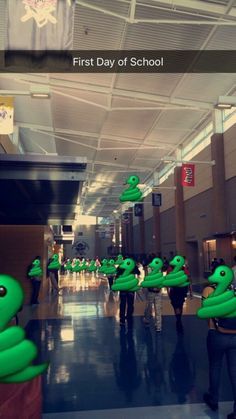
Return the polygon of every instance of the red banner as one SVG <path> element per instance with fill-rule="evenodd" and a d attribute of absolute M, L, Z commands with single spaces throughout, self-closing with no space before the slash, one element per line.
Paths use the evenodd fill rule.
<path fill-rule="evenodd" d="M 183 164 L 182 167 L 182 186 L 195 186 L 195 165 L 193 164 Z"/>

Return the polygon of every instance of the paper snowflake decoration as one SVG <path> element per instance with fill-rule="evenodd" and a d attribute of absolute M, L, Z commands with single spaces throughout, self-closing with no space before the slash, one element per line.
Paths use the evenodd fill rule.
<path fill-rule="evenodd" d="M 38 27 L 40 28 L 44 26 L 49 22 L 56 24 L 57 20 L 55 16 L 52 14 L 56 11 L 57 7 L 57 1 L 59 0 L 23 0 L 22 2 L 25 8 L 26 14 L 22 16 L 21 20 L 23 23 L 27 21 L 32 18 L 34 19 L 37 24 Z M 67 0 L 68 5 L 71 6 L 71 0 Z"/>

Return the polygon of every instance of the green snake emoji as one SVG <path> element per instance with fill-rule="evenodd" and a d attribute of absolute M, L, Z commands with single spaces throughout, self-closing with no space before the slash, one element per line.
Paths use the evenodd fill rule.
<path fill-rule="evenodd" d="M 141 283 L 141 287 L 146 288 L 161 288 L 163 283 L 163 274 L 161 271 L 163 264 L 162 260 L 159 258 L 154 258 L 150 264 L 148 265 L 151 269 L 151 272 L 146 276 L 145 277 L 143 282 Z"/>
<path fill-rule="evenodd" d="M 224 265 L 222 265 L 217 267 L 212 275 L 208 277 L 208 281 L 212 284 L 217 284 L 215 289 L 207 298 L 203 300 L 201 309 L 200 307 L 197 312 L 198 317 L 202 318 L 227 317 L 236 317 L 236 298 L 234 290 L 230 290 L 229 287 L 231 285 L 234 275 L 232 269 Z"/>
<path fill-rule="evenodd" d="M 10 276 L 6 275 L 0 275 L 0 382 L 5 383 L 16 383 L 28 381 L 41 374 L 48 368 L 48 362 L 40 365 L 30 365 L 37 355 L 37 348 L 33 342 L 25 338 L 25 332 L 21 327 L 17 326 L 6 327 L 23 303 L 24 295 L 23 290 L 19 282 Z"/>
<path fill-rule="evenodd" d="M 95 260 L 93 260 L 89 263 L 91 264 L 89 265 L 87 270 L 89 271 L 87 272 L 94 272 L 98 269 L 97 268 Z"/>
<path fill-rule="evenodd" d="M 32 268 L 30 270 L 28 275 L 31 277 L 37 277 L 42 276 L 43 272 L 41 267 L 40 265 L 40 261 L 39 259 L 35 259 L 32 264 Z"/>
<path fill-rule="evenodd" d="M 53 256 L 52 256 L 50 264 L 48 266 L 48 270 L 60 269 L 61 265 L 59 261 L 59 255 L 57 254 L 53 254 Z"/>
<path fill-rule="evenodd" d="M 112 275 L 116 274 L 116 271 L 115 262 L 112 258 L 111 260 L 109 260 L 107 265 L 104 271 L 105 274 L 108 275 Z"/>
<path fill-rule="evenodd" d="M 106 258 L 102 260 L 101 265 L 98 271 L 100 273 L 105 273 L 106 268 L 108 263 L 108 261 Z"/>
<path fill-rule="evenodd" d="M 138 185 L 140 181 L 138 176 L 134 175 L 132 175 L 126 180 L 126 184 L 130 185 L 129 186 L 128 189 L 124 190 L 120 196 L 119 198 L 120 202 L 125 202 L 130 201 L 134 202 L 136 201 L 140 201 L 142 197 L 142 194 L 140 190 L 137 186 Z"/>
<path fill-rule="evenodd" d="M 121 266 L 120 265 L 123 261 L 123 257 L 120 253 L 117 257 L 116 262 L 115 260 L 115 265 Z"/>
<path fill-rule="evenodd" d="M 188 277 L 187 276 L 182 269 L 185 263 L 185 259 L 182 256 L 178 255 L 174 257 L 170 263 L 171 266 L 173 266 L 173 270 L 168 274 L 167 275 L 163 281 L 163 286 L 166 287 L 184 287 L 189 285 Z"/>
<path fill-rule="evenodd" d="M 81 271 L 80 261 L 78 260 L 76 260 L 74 265 L 72 269 L 72 273 L 73 272 L 77 273 Z"/>
<path fill-rule="evenodd" d="M 70 272 L 73 272 L 73 269 L 72 264 L 70 260 L 68 260 L 65 266 L 65 269 Z"/>
<path fill-rule="evenodd" d="M 134 292 L 139 290 L 140 288 L 138 285 L 138 280 L 132 272 L 133 271 L 135 267 L 135 263 L 133 259 L 129 258 L 128 258 L 124 260 L 120 266 L 121 269 L 124 269 L 124 272 L 117 278 L 115 282 L 112 286 L 112 290 L 115 291 L 125 291 Z"/>

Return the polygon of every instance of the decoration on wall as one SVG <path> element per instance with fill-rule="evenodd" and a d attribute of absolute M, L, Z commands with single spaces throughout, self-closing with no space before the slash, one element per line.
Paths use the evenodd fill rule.
<path fill-rule="evenodd" d="M 76 251 L 76 255 L 83 256 L 85 256 L 89 250 L 90 247 L 89 246 L 87 242 L 79 240 L 79 241 L 76 242 L 72 247 L 73 249 L 74 247 Z"/>
<path fill-rule="evenodd" d="M 184 287 L 189 285 L 188 277 L 182 269 L 185 263 L 185 260 L 183 256 L 177 255 L 171 260 L 170 264 L 173 268 L 173 269 L 170 273 L 166 275 L 163 281 L 163 286 L 166 287 Z"/>
<path fill-rule="evenodd" d="M 57 8 L 57 4 L 58 0 L 23 0 L 22 2 L 25 8 L 25 12 L 26 12 L 24 16 L 22 16 L 21 20 L 23 23 L 26 22 L 31 19 L 34 19 L 38 27 L 40 28 L 44 26 L 48 23 L 57 24 L 57 19 L 53 14 L 56 12 Z M 67 0 L 68 5 L 71 6 L 71 0 Z"/>
<path fill-rule="evenodd" d="M 195 165 L 193 164 L 182 164 L 182 170 L 181 174 L 182 180 L 182 186 L 189 186 L 194 187 L 195 185 Z"/>
<path fill-rule="evenodd" d="M 40 261 L 39 259 L 35 259 L 32 264 L 32 268 L 30 270 L 28 274 L 28 276 L 33 277 L 37 277 L 42 276 L 43 272 L 41 267 L 40 265 Z"/>
<path fill-rule="evenodd" d="M 163 261 L 159 258 L 154 258 L 150 264 L 148 265 L 151 269 L 151 271 L 148 275 L 144 277 L 144 281 L 140 285 L 144 288 L 161 288 L 163 285 L 163 274 L 161 270 L 163 266 Z"/>
<path fill-rule="evenodd" d="M 52 259 L 51 257 L 51 261 L 48 266 L 48 270 L 51 270 L 60 269 L 61 265 L 59 261 L 59 255 L 57 254 L 53 254 Z"/>
<path fill-rule="evenodd" d="M 135 267 L 135 263 L 133 259 L 129 258 L 127 258 L 120 264 L 120 268 L 125 270 L 124 271 L 117 279 L 116 279 L 114 284 L 112 286 L 112 290 L 115 291 L 125 291 L 134 292 L 139 290 L 140 288 L 138 285 L 138 280 L 133 273 L 132 273 Z"/>
<path fill-rule="evenodd" d="M 120 196 L 120 198 L 119 196 L 120 202 L 125 202 L 129 201 L 133 202 L 140 201 L 142 198 L 142 193 L 138 187 L 136 186 L 139 184 L 140 180 L 138 176 L 136 175 L 132 175 L 126 180 L 126 184 L 130 185 L 129 186 L 128 189 L 124 190 Z"/>
<path fill-rule="evenodd" d="M 208 281 L 212 284 L 216 284 L 216 288 L 207 298 L 202 301 L 202 306 L 197 312 L 197 316 L 203 319 L 210 318 L 225 317 L 229 318 L 236 317 L 236 300 L 235 291 L 229 289 L 234 277 L 233 270 L 227 266 L 222 265 L 217 267 L 212 275 L 208 277 Z"/>
<path fill-rule="evenodd" d="M 0 275 L 0 310 L 1 314 L 0 319 L 0 382 L 5 383 L 18 383 L 28 381 L 41 374 L 47 369 L 49 363 L 45 363 L 38 365 L 31 365 L 32 361 L 37 357 L 37 348 L 34 343 L 29 340 L 25 339 L 25 332 L 23 328 L 16 326 L 7 327 L 8 324 L 23 304 L 24 295 L 23 290 L 19 282 L 12 277 L 7 275 Z"/>
<path fill-rule="evenodd" d="M 13 122 L 14 120 L 14 99 L 11 97 L 6 97 L 0 96 L 0 135 L 8 134 L 12 134 L 14 130 Z"/>

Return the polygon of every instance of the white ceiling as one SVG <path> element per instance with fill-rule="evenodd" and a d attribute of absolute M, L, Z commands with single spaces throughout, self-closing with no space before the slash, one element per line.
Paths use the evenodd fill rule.
<path fill-rule="evenodd" d="M 82 206 L 84 214 L 107 216 L 120 206 L 118 197 L 123 187 L 123 183 L 129 174 L 137 173 L 143 184 L 164 165 L 159 159 L 174 152 L 180 144 L 187 144 L 200 129 L 212 119 L 212 111 L 219 95 L 233 94 L 236 87 L 236 74 L 73 74 L 53 74 L 1 74 L 0 79 L 0 90 L 5 90 L 29 92 L 31 84 L 41 84 L 51 87 L 51 100 L 38 100 L 21 95 L 15 97 L 15 122 L 19 127 L 19 138 L 25 153 L 55 153 L 59 155 L 86 156 L 88 160 L 86 187 L 83 191 Z M 113 49 L 174 50 L 235 49 L 236 29 L 236 1 L 228 0 L 211 1 L 193 0 L 89 0 L 85 1 L 79 0 L 76 5 L 74 28 L 74 49 Z M 151 19 L 156 19 L 155 23 L 147 21 Z M 134 22 L 133 18 L 141 21 Z"/>

